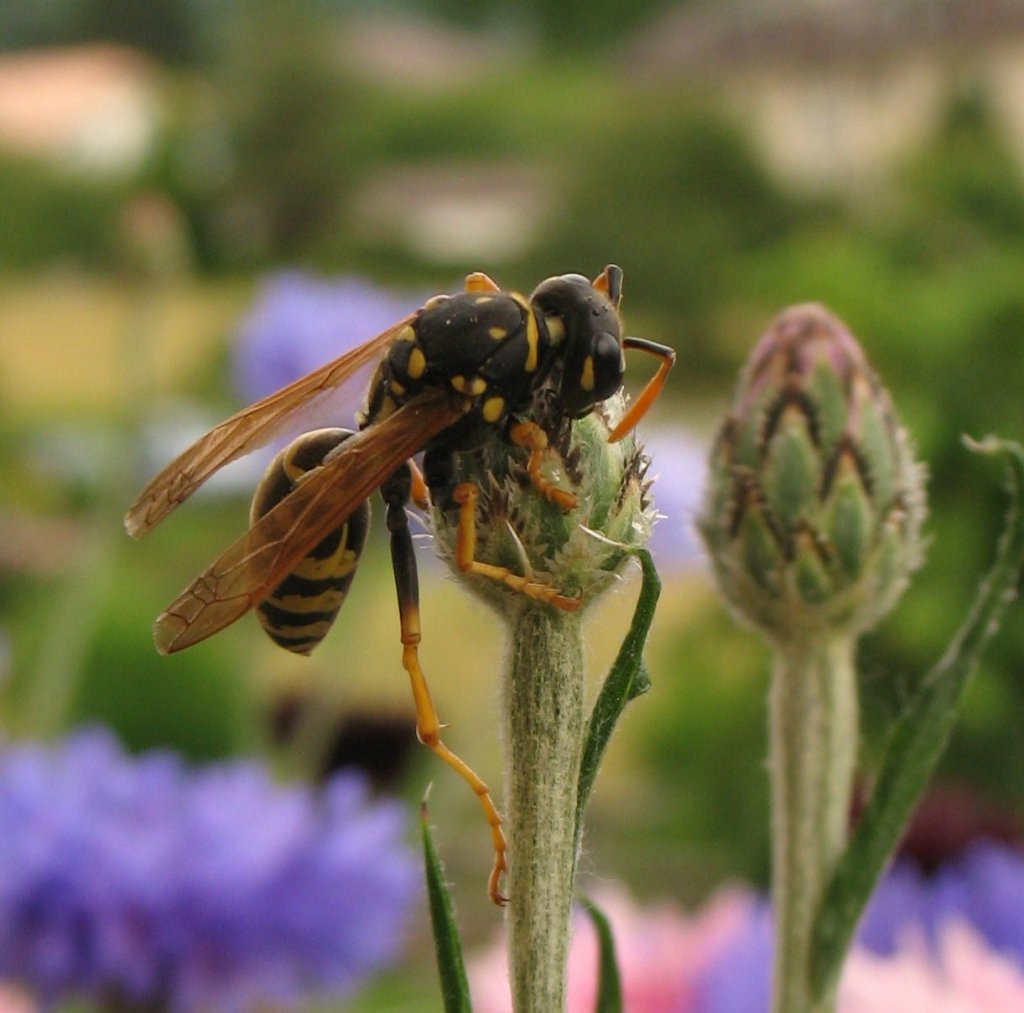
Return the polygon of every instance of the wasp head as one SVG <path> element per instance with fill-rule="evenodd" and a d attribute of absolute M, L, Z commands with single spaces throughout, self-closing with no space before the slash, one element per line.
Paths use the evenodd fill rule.
<path fill-rule="evenodd" d="M 561 409 L 570 418 L 584 417 L 598 404 L 617 392 L 622 384 L 625 366 L 618 308 L 621 295 L 622 270 L 610 264 L 593 282 L 581 275 L 569 274 L 549 278 L 538 286 L 531 297 L 531 303 L 550 335 L 555 361 L 552 379 Z"/>

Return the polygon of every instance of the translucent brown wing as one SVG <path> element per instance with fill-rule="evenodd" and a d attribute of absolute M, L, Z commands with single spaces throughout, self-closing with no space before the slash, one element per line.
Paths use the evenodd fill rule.
<path fill-rule="evenodd" d="M 347 439 L 323 466 L 308 473 L 295 489 L 239 538 L 158 617 L 153 630 L 156 647 L 164 654 L 187 648 L 230 624 L 266 597 L 294 567 L 323 538 L 342 524 L 401 464 L 465 412 L 469 404 L 446 389 L 434 389 L 417 396 L 391 416 Z"/>
<path fill-rule="evenodd" d="M 391 343 L 399 331 L 413 320 L 414 314 L 410 314 L 374 338 L 235 414 L 208 432 L 163 469 L 147 484 L 125 515 L 125 527 L 132 537 L 140 537 L 161 521 L 221 467 L 261 446 L 284 429 L 311 400 L 337 387 L 361 367 L 375 360 Z"/>

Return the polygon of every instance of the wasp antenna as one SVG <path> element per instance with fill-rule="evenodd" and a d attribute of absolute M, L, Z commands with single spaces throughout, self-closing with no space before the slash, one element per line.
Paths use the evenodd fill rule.
<path fill-rule="evenodd" d="M 607 265 L 603 272 L 593 281 L 593 287 L 607 296 L 610 302 L 617 308 L 621 300 L 623 273 L 621 268 L 616 265 Z"/>

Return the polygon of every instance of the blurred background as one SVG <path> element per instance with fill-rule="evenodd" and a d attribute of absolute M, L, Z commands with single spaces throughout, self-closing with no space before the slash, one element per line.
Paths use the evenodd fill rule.
<path fill-rule="evenodd" d="M 433 780 L 432 815 L 469 944 L 489 938 L 500 920 L 483 895 L 489 858 L 485 828 L 466 787 L 415 744 L 381 511 L 352 592 L 331 635 L 310 661 L 276 650 L 250 617 L 191 652 L 158 658 L 149 635 L 154 615 L 242 529 L 262 461 L 234 467 L 140 545 L 125 536 L 120 516 L 145 479 L 191 439 L 236 408 L 366 338 L 475 269 L 524 292 L 550 274 L 623 266 L 628 330 L 676 347 L 680 360 L 644 434 L 652 448 L 660 521 L 653 544 L 666 586 L 647 657 L 655 686 L 629 709 L 598 782 L 582 858 L 585 875 L 624 881 L 637 895 L 695 902 L 732 877 L 764 884 L 768 860 L 764 712 L 767 653 L 713 598 L 691 529 L 706 444 L 745 355 L 776 313 L 790 302 L 822 300 L 850 325 L 888 386 L 931 471 L 929 561 L 896 612 L 861 645 L 867 777 L 893 710 L 950 639 L 991 556 L 1004 505 L 998 473 L 962 449 L 961 433 L 1024 438 L 1024 10 L 1016 0 L 805 0 L 795 2 L 626 0 L 425 0 L 381 4 L 339 0 L 44 0 L 0 5 L 0 698 L 7 736 L 52 738 L 86 722 L 106 723 L 132 751 L 168 745 L 195 761 L 259 754 L 286 777 L 318 780 L 340 765 L 363 766 L 381 789 L 415 804 Z M 500 627 L 435 565 L 422 538 L 424 662 L 452 746 L 498 786 Z M 975 682 L 940 774 L 957 796 L 1017 820 L 1024 781 L 1024 619 L 1016 612 Z M 424 915 L 400 967 L 345 1008 L 411 1008 L 436 989 Z M 636 596 L 635 578 L 595 609 L 590 660 L 596 680 L 613 655 Z M 360 389 L 322 423 L 350 425 Z M 632 362 L 627 386 L 637 391 L 653 364 Z"/>

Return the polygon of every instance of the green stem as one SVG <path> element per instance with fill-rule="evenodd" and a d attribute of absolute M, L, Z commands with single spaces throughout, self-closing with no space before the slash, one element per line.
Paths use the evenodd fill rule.
<path fill-rule="evenodd" d="M 770 706 L 773 860 L 772 890 L 775 915 L 774 1013 L 826 1013 L 834 1009 L 834 994 L 814 1001 L 810 984 L 810 950 L 814 918 L 846 841 L 858 732 L 854 640 L 849 635 L 776 644 Z"/>
<path fill-rule="evenodd" d="M 576 803 L 582 745 L 584 673 L 580 618 L 545 606 L 528 606 L 513 620 L 512 655 L 504 686 L 507 759 L 506 803 L 510 866 L 507 878 L 509 971 L 515 1013 L 557 1013 L 565 1008 L 565 981 L 576 847 L 575 830 Z"/>

